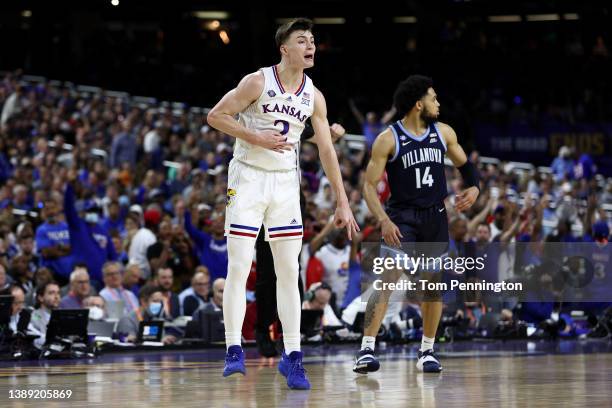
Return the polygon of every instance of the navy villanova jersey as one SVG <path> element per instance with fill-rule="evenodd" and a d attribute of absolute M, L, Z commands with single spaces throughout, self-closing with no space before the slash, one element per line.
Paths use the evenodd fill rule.
<path fill-rule="evenodd" d="M 427 208 L 441 203 L 447 195 L 447 189 L 444 160 L 446 149 L 446 145 L 435 123 L 430 124 L 426 132 L 420 136 L 416 136 L 404 128 L 400 120 L 390 126 L 395 138 L 395 154 L 387 161 L 386 168 L 391 195 L 388 204 L 390 208 L 400 209 L 407 208 Z"/>

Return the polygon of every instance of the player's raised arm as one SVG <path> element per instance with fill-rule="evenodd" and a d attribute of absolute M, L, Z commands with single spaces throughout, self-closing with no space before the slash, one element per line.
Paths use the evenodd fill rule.
<path fill-rule="evenodd" d="M 456 132 L 448 125 L 443 123 L 439 123 L 439 128 L 446 143 L 447 147 L 447 155 L 460 172 L 462 176 L 464 184 L 464 190 L 456 196 L 456 207 L 457 211 L 464 211 L 470 208 L 476 200 L 479 194 L 479 179 L 477 170 L 474 166 L 468 159 L 466 154 L 461 146 L 458 142 Z"/>
<path fill-rule="evenodd" d="M 287 142 L 287 138 L 276 131 L 272 130 L 262 130 L 258 131 L 247 128 L 243 126 L 235 119 L 235 115 L 243 111 L 250 105 L 258 99 L 263 89 L 265 82 L 264 75 L 260 72 L 256 72 L 248 75 L 243 78 L 235 89 L 228 92 L 213 108 L 207 115 L 207 121 L 214 128 L 234 137 L 241 139 L 249 143 L 279 152 L 292 149 L 292 145 Z"/>
<path fill-rule="evenodd" d="M 342 228 L 346 226 L 349 240 L 359 230 L 358 226 L 351 211 L 342 180 L 337 157 L 333 146 L 330 128 L 327 118 L 327 111 L 325 99 L 321 92 L 315 88 L 315 101 L 314 110 L 311 121 L 315 134 L 313 138 L 318 147 L 320 159 L 321 163 L 335 193 L 337 200 L 337 205 L 335 214 L 334 223 L 337 228 Z"/>
<path fill-rule="evenodd" d="M 363 195 L 368 207 L 371 212 L 381 224 L 382 234 L 385 241 L 388 245 L 400 246 L 400 239 L 402 236 L 398 228 L 390 219 L 386 213 L 378 197 L 377 190 L 377 186 L 385 170 L 385 167 L 389 157 L 395 148 L 395 142 L 394 137 L 390 129 L 386 129 L 376 138 L 372 148 L 372 154 L 367 167 L 363 189 Z"/>

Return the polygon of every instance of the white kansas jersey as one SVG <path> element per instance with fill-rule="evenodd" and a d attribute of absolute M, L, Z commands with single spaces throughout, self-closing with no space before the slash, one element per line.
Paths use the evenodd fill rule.
<path fill-rule="evenodd" d="M 248 129 L 257 130 L 274 130 L 287 137 L 288 142 L 294 144 L 294 149 L 280 153 L 248 143 L 241 139 L 237 139 L 234 148 L 234 158 L 248 165 L 271 171 L 298 169 L 298 150 L 300 137 L 305 126 L 305 122 L 312 114 L 314 110 L 314 97 L 315 90 L 311 79 L 304 73 L 299 89 L 294 93 L 287 92 L 283 87 L 280 81 L 276 66 L 261 69 L 265 78 L 265 85 L 259 98 L 239 114 L 239 122 Z"/>

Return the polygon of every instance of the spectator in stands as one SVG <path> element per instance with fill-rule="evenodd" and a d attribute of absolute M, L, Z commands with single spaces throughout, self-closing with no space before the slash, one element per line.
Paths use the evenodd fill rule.
<path fill-rule="evenodd" d="M 111 201 L 108 205 L 108 217 L 104 218 L 101 224 L 104 229 L 109 233 L 114 230 L 118 231 L 120 236 L 124 236 L 126 234 L 125 223 L 125 217 L 126 216 L 122 215 L 121 208 L 118 201 Z M 114 248 L 119 252 L 121 247 Z"/>
<path fill-rule="evenodd" d="M 329 285 L 336 296 L 335 304 L 331 304 L 334 309 L 343 304 L 344 297 L 348 287 L 349 273 L 349 266 L 351 246 L 347 237 L 346 230 L 342 229 L 334 229 L 329 234 L 329 243 L 323 246 L 313 255 L 322 263 L 324 270 L 323 277 L 323 281 Z"/>
<path fill-rule="evenodd" d="M 136 162 L 138 148 L 136 138 L 132 131 L 132 125 L 127 118 L 120 123 L 121 131 L 113 136 L 110 159 L 110 166 L 113 168 L 120 168 L 123 164 L 128 164 L 130 169 L 134 169 Z"/>
<path fill-rule="evenodd" d="M 105 309 L 106 304 L 104 299 L 100 296 L 87 296 L 83 301 L 83 308 L 89 309 L 89 320 L 103 320 L 107 317 L 106 308 Z"/>
<path fill-rule="evenodd" d="M 572 157 L 572 153 L 570 148 L 566 146 L 562 146 L 559 150 L 558 155 L 553 161 L 551 165 L 551 168 L 556 181 L 568 180 L 573 179 L 574 163 Z"/>
<path fill-rule="evenodd" d="M 61 220 L 61 209 L 53 198 L 45 201 L 42 213 L 45 222 L 36 228 L 36 245 L 37 249 L 41 255 L 41 266 L 45 266 L 52 270 L 58 279 L 66 281 L 71 273 L 74 262 L 74 258 L 71 253 L 70 237 L 67 223 Z"/>
<path fill-rule="evenodd" d="M 26 305 L 34 307 L 37 302 L 36 288 L 45 285 L 49 282 L 54 282 L 53 275 L 50 269 L 44 267 L 40 267 L 36 272 L 32 281 L 31 290 L 24 289 L 24 285 L 20 285 L 24 290 L 26 295 Z M 25 286 L 26 289 L 29 285 Z"/>
<path fill-rule="evenodd" d="M 449 230 L 449 253 L 454 255 L 450 256 L 466 256 L 466 241 L 468 229 L 468 225 L 465 219 L 461 217 L 457 217 L 450 221 Z"/>
<path fill-rule="evenodd" d="M 182 304 L 183 315 L 192 316 L 196 310 L 204 306 L 208 302 L 210 301 L 210 275 L 207 273 L 199 271 L 193 276 L 191 284 L 192 293 L 186 296 Z"/>
<path fill-rule="evenodd" d="M 20 184 L 13 187 L 13 208 L 25 211 L 28 211 L 32 209 L 32 206 L 29 199 L 28 194 L 28 188 L 24 185 Z"/>
<path fill-rule="evenodd" d="M 51 311 L 58 308 L 60 301 L 60 287 L 54 282 L 47 282 L 47 283 L 37 288 L 36 292 L 37 300 L 37 306 L 31 317 L 31 324 L 32 326 L 40 337 L 34 341 L 34 345 L 38 348 L 41 348 L 44 343 L 48 324 L 51 316 Z"/>
<path fill-rule="evenodd" d="M 91 287 L 89 275 L 85 268 L 77 268 L 70 274 L 70 290 L 66 296 L 62 298 L 58 308 L 65 309 L 76 309 L 83 308 L 83 300 L 87 297 L 91 295 Z"/>
<path fill-rule="evenodd" d="M 85 207 L 85 218 L 83 219 L 78 215 L 75 204 L 75 195 L 72 183 L 68 183 L 65 190 L 64 197 L 64 210 L 69 230 L 72 253 L 75 257 L 75 262 L 83 262 L 87 264 L 89 273 L 91 278 L 98 283 L 102 281 L 102 267 L 106 261 L 114 261 L 117 257 L 112 241 L 108 233 L 99 225 L 101 209 L 93 203 L 88 203 Z"/>
<path fill-rule="evenodd" d="M 141 271 L 139 266 L 135 264 L 128 264 L 125 268 L 122 281 L 122 286 L 133 293 L 137 296 L 141 285 L 141 281 L 145 281 L 143 280 Z"/>
<path fill-rule="evenodd" d="M 28 268 L 33 274 L 38 268 L 40 263 L 40 259 L 38 255 L 34 252 L 34 243 L 33 236 L 30 232 L 30 230 L 26 231 L 23 231 L 19 236 L 18 242 L 19 246 L 19 254 L 26 257 L 28 262 Z"/>
<path fill-rule="evenodd" d="M 9 290 L 10 295 L 13 296 L 13 300 L 11 310 L 11 316 L 9 326 L 12 332 L 16 333 L 22 310 L 26 307 L 25 302 L 25 294 L 22 288 L 18 286 L 11 286 Z"/>
<path fill-rule="evenodd" d="M 175 278 L 174 288 L 182 288 L 189 284 L 191 278 L 198 263 L 197 257 L 195 255 L 196 251 L 191 240 L 183 228 L 178 225 L 172 225 L 172 236 L 170 242 L 170 252 L 167 261 L 167 265 L 173 269 Z"/>
<path fill-rule="evenodd" d="M 100 292 L 100 296 L 104 298 L 105 302 L 108 304 L 112 302 L 122 302 L 124 309 L 123 308 L 125 316 L 138 308 L 138 300 L 134 294 L 122 287 L 122 266 L 117 262 L 110 261 L 104 264 L 103 269 L 103 276 L 105 287 Z"/>
<path fill-rule="evenodd" d="M 192 213 L 188 212 L 185 213 L 185 230 L 194 242 L 197 250 L 201 265 L 205 265 L 210 272 L 211 280 L 215 280 L 218 278 L 225 278 L 227 274 L 228 257 L 227 252 L 227 242 L 224 233 L 224 224 L 225 220 L 222 214 L 217 215 L 212 221 L 211 230 L 210 234 L 195 227 L 198 223 L 198 213 L 196 210 L 193 214 L 196 217 L 192 219 Z"/>
<path fill-rule="evenodd" d="M 173 270 L 168 267 L 162 267 L 157 270 L 157 275 L 155 279 L 155 283 L 161 290 L 163 297 L 164 311 L 166 316 L 173 319 L 180 315 L 180 303 L 177 294 L 172 291 L 173 283 Z"/>
<path fill-rule="evenodd" d="M 144 279 L 148 279 L 151 275 L 151 271 L 148 259 L 147 258 L 147 249 L 152 245 L 157 242 L 156 233 L 161 220 L 161 213 L 156 209 L 152 208 L 144 212 L 144 227 L 140 228 L 131 241 L 128 253 L 129 257 L 129 262 L 137 264 L 140 268 Z"/>
<path fill-rule="evenodd" d="M 2 113 L 0 117 L 0 128 L 4 128 L 9 120 L 10 119 L 21 112 L 22 109 L 25 105 L 24 91 L 22 85 L 17 85 L 14 91 L 6 100 L 2 108 Z"/>
<path fill-rule="evenodd" d="M 6 269 L 4 265 L 0 264 L 0 293 L 6 292 L 12 285 L 12 279 L 11 277 L 9 281 L 9 277 L 7 274 Z"/>
<path fill-rule="evenodd" d="M 18 255 L 11 259 L 10 265 L 9 272 L 16 284 L 22 288 L 26 294 L 33 292 L 35 288 L 34 283 L 34 273 L 29 269 L 28 264 L 28 258 L 22 255 Z"/>
<path fill-rule="evenodd" d="M 395 107 L 393 107 L 388 111 L 384 113 L 382 118 L 379 121 L 377 114 L 371 111 L 367 112 L 365 116 L 363 114 L 357 107 L 353 99 L 349 99 L 349 106 L 353 115 L 360 125 L 362 129 L 362 134 L 365 136 L 367 148 L 370 150 L 375 139 L 385 126 L 392 120 L 395 113 Z"/>
<path fill-rule="evenodd" d="M 117 261 L 125 265 L 129 262 L 129 257 L 125 249 L 121 235 L 119 231 L 115 229 L 111 229 L 109 232 L 112 242 L 117 254 Z"/>
<path fill-rule="evenodd" d="M 210 301 L 205 304 L 197 310 L 214 311 L 221 311 L 223 306 L 223 296 L 225 284 L 225 278 L 217 278 L 213 283 L 212 287 L 213 289 L 213 295 Z"/>
<path fill-rule="evenodd" d="M 319 282 L 311 285 L 305 295 L 305 299 L 302 305 L 302 310 L 323 310 L 322 326 L 342 326 L 342 324 L 335 314 L 329 303 L 332 296 L 332 291 L 330 286 L 324 283 Z"/>
<path fill-rule="evenodd" d="M 118 333 L 128 334 L 127 340 L 130 342 L 135 342 L 138 334 L 139 322 L 167 318 L 164 311 L 163 304 L 163 297 L 162 290 L 157 286 L 153 284 L 148 284 L 142 287 L 139 297 L 140 305 L 139 307 L 120 319 L 116 329 Z M 176 341 L 176 337 L 169 335 L 165 335 L 162 340 L 166 344 L 171 344 Z"/>
<path fill-rule="evenodd" d="M 193 284 L 194 283 L 193 279 L 197 274 L 202 273 L 207 276 L 208 276 L 210 282 L 210 274 L 207 267 L 203 265 L 199 265 L 195 268 L 195 272 L 194 275 L 190 281 L 190 286 L 184 289 L 179 295 L 179 300 L 181 305 L 181 309 L 183 308 L 184 300 L 185 300 L 187 296 L 191 295 L 194 293 L 194 289 Z"/>

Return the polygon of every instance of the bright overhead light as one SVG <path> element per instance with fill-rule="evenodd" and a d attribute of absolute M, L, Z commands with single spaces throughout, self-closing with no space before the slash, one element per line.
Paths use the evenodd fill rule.
<path fill-rule="evenodd" d="M 21 14 L 22 17 L 26 18 L 30 18 L 32 15 L 32 11 L 30 10 L 23 10 Z"/>
<path fill-rule="evenodd" d="M 527 15 L 527 21 L 533 21 L 531 22 L 542 21 L 555 21 L 559 20 L 559 15 L 557 14 L 536 14 L 532 15 Z"/>
<path fill-rule="evenodd" d="M 111 5 L 116 6 L 118 6 L 120 2 L 118 1 L 120 0 L 111 0 Z"/>
<path fill-rule="evenodd" d="M 414 16 L 397 16 L 399 17 L 394 17 L 393 20 L 394 23 L 417 23 L 417 18 Z"/>
<path fill-rule="evenodd" d="M 221 25 L 219 20 L 214 20 L 205 24 L 206 28 L 210 30 L 215 31 L 219 29 Z"/>
<path fill-rule="evenodd" d="M 563 19 L 566 20 L 579 20 L 579 15 L 576 13 L 566 13 L 564 14 L 563 15 Z"/>
<path fill-rule="evenodd" d="M 230 41 L 228 33 L 224 30 L 222 30 L 219 32 L 219 36 L 222 41 L 225 45 L 229 44 Z"/>
<path fill-rule="evenodd" d="M 320 17 L 312 19 L 315 24 L 325 25 L 328 24 L 344 24 L 346 20 L 342 17 Z"/>
<path fill-rule="evenodd" d="M 522 20 L 520 15 L 496 15 L 494 16 L 489 16 L 488 19 L 489 22 L 499 23 L 508 22 L 521 22 Z"/>
<path fill-rule="evenodd" d="M 225 11 L 195 11 L 197 12 L 193 12 L 193 16 L 200 19 L 209 19 L 224 20 L 229 18 L 229 13 Z"/>

